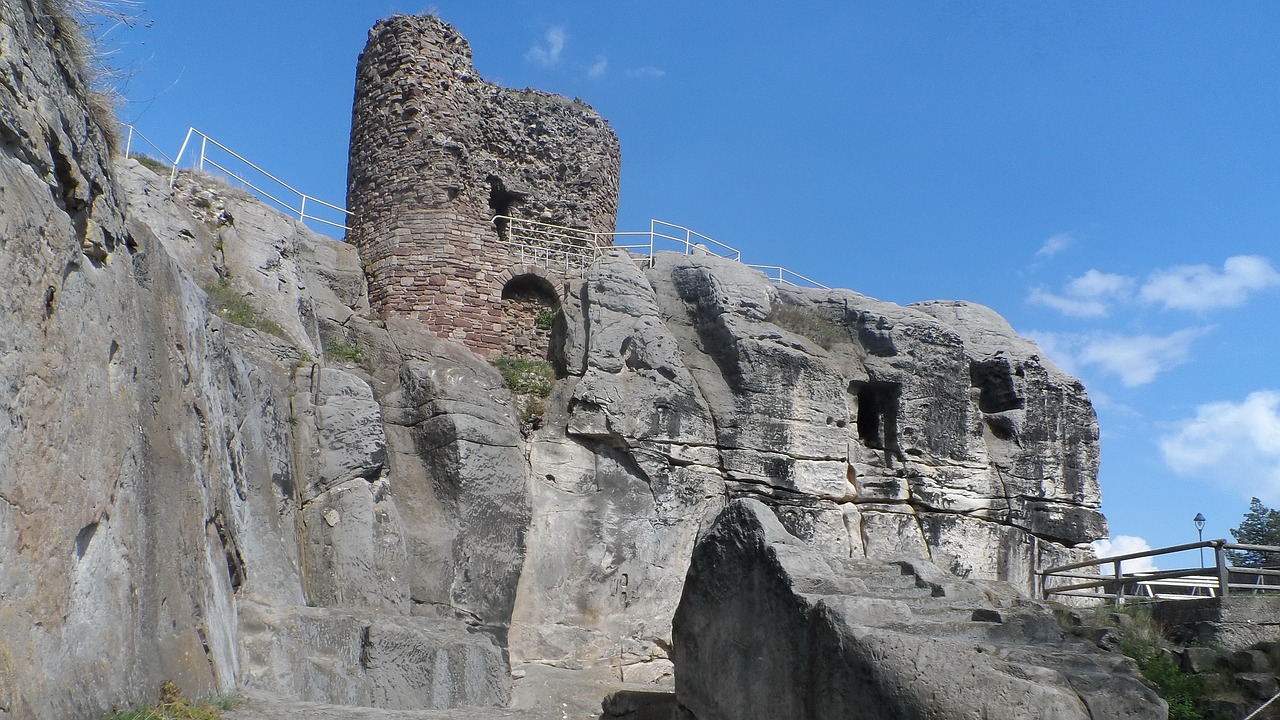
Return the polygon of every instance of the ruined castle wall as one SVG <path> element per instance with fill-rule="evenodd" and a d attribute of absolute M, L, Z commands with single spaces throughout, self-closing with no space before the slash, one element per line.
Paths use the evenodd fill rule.
<path fill-rule="evenodd" d="M 509 337 L 523 333 L 524 313 L 509 313 L 500 298 L 517 260 L 497 240 L 499 230 L 490 221 L 497 214 L 602 232 L 615 229 L 620 159 L 618 140 L 606 122 L 584 103 L 530 90 L 509 90 L 483 81 L 472 66 L 470 46 L 456 30 L 433 16 L 397 16 L 377 23 L 358 62 L 349 168 L 348 207 L 355 215 L 349 239 L 359 248 L 370 277 L 370 302 L 381 314 L 416 317 L 438 334 L 485 354 L 510 350 Z"/>

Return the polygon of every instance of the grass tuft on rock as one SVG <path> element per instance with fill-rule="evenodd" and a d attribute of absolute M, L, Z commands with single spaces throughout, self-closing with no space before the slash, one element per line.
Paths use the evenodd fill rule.
<path fill-rule="evenodd" d="M 324 351 L 326 358 L 333 361 L 359 363 L 363 361 L 365 357 L 365 353 L 363 349 L 355 345 L 340 343 L 333 343 L 325 346 Z"/>
<path fill-rule="evenodd" d="M 786 303 L 779 303 L 773 308 L 768 321 L 782 328 L 807 338 L 828 351 L 836 344 L 850 342 L 850 337 L 845 327 L 824 317 L 811 307 Z"/>
<path fill-rule="evenodd" d="M 553 365 L 547 361 L 501 356 L 491 362 L 502 375 L 506 387 L 516 394 L 532 395 L 545 399 L 550 395 L 555 379 L 555 371 Z"/>
<path fill-rule="evenodd" d="M 133 152 L 128 156 L 137 161 L 142 165 L 159 175 L 167 177 L 173 168 L 164 161 L 143 153 Z"/>
<path fill-rule="evenodd" d="M 263 315 L 247 298 L 228 283 L 223 282 L 205 288 L 214 312 L 227 321 L 240 326 L 263 331 L 292 342 L 281 326 Z"/>
<path fill-rule="evenodd" d="M 194 701 L 183 697 L 182 689 L 171 681 L 166 681 L 161 685 L 159 701 L 153 706 L 124 710 L 115 710 L 103 716 L 103 720 L 221 720 L 223 711 L 232 709 L 241 702 L 237 696 L 222 697 L 209 700 Z"/>
<path fill-rule="evenodd" d="M 1124 606 L 1104 605 L 1094 610 L 1100 625 L 1114 626 L 1120 637 L 1119 650 L 1135 661 L 1143 677 L 1155 685 L 1158 693 L 1169 705 L 1169 720 L 1202 720 L 1206 717 L 1201 705 L 1208 695 L 1208 690 L 1203 679 L 1184 671 L 1173 662 L 1169 652 L 1170 644 L 1148 608 L 1138 605 L 1129 604 Z"/>

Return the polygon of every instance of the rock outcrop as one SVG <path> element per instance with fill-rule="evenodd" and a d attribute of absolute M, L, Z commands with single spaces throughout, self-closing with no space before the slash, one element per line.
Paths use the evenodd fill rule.
<path fill-rule="evenodd" d="M 886 558 L 930 559 L 953 574 L 1029 590 L 1034 566 L 1077 559 L 1106 526 L 1098 510 L 1096 422 L 1083 389 L 985 308 L 956 302 L 897 307 L 850 292 L 778 288 L 744 265 L 712 257 L 608 255 L 564 286 L 550 342 L 558 379 L 537 423 L 521 417 L 499 371 L 465 346 L 435 336 L 414 319 L 373 317 L 360 258 L 351 245 L 325 238 L 211 178 L 183 172 L 175 187 L 131 159 L 114 158 L 87 108 L 87 92 L 53 5 L 34 0 L 0 5 L 0 368 L 0 399 L 0 716 L 96 717 L 105 709 L 148 702 L 165 679 L 196 695 L 246 688 L 294 709 L 301 703 L 358 704 L 393 710 L 493 707 L 530 702 L 511 684 L 511 661 L 669 685 L 673 662 L 697 649 L 688 635 L 673 648 L 672 624 L 698 536 L 729 502 L 752 497 L 753 518 L 773 514 L 792 537 L 784 543 L 850 575 L 839 588 L 856 590 L 858 572 L 875 582 Z M 515 94 L 518 112 L 538 114 L 545 103 Z M 584 122 L 584 108 L 551 103 Z M 1008 615 L 1009 606 L 989 600 L 983 609 Z M 928 600 L 906 605 L 916 618 Z"/>
<path fill-rule="evenodd" d="M 642 261 L 617 251 L 594 264 L 564 302 L 563 380 L 551 399 L 545 424 L 532 438 L 533 519 L 511 646 L 517 659 L 575 666 L 622 661 L 638 677 L 659 677 L 668 673 L 669 625 L 696 537 L 708 517 L 734 497 L 756 497 L 772 508 L 791 533 L 834 557 L 877 558 L 911 556 L 931 559 L 958 576 L 1005 581 L 1031 594 L 1035 567 L 1082 557 L 1082 546 L 1106 530 L 1098 508 L 1096 419 L 1080 384 L 1054 367 L 992 311 L 966 303 L 929 303 L 903 308 L 846 291 L 783 289 L 739 263 L 716 258 L 663 254 Z"/>
<path fill-rule="evenodd" d="M 737 500 L 727 507 L 697 546 L 675 621 L 676 698 L 700 720 L 771 718 L 1043 718 L 1098 720 L 1105 718 L 1165 718 L 1166 706 L 1138 677 L 1133 662 L 1065 634 L 1049 610 L 994 584 L 961 580 L 923 559 L 875 560 L 840 558 L 819 552 L 785 530 L 772 511 L 756 500 Z"/>

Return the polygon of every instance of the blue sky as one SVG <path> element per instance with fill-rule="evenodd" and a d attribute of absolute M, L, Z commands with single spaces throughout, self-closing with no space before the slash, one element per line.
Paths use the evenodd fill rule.
<path fill-rule="evenodd" d="M 1193 515 L 1207 515 L 1206 538 L 1228 536 L 1255 495 L 1280 506 L 1280 341 L 1276 336 L 1280 290 L 1280 4 L 1255 2 L 808 2 L 467 1 L 403 2 L 314 0 L 305 7 L 276 0 L 227 0 L 218 4 L 146 2 L 134 27 L 110 29 L 105 40 L 124 75 L 122 116 L 173 155 L 192 124 L 310 194 L 342 204 L 355 62 L 369 28 L 380 16 L 434 10 L 469 37 L 480 73 L 490 81 L 581 97 L 611 121 L 624 148 L 620 230 L 647 228 L 650 216 L 685 225 L 742 249 L 749 262 L 780 264 L 826 283 L 899 303 L 962 298 L 992 306 L 1086 383 L 1103 426 L 1101 486 L 1113 536 L 1134 536 L 1159 547 L 1194 540 Z"/>

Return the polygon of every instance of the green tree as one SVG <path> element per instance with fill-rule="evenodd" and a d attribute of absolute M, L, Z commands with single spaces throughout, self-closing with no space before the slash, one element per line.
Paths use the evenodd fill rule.
<path fill-rule="evenodd" d="M 1249 510 L 1244 516 L 1239 527 L 1230 530 L 1231 534 L 1237 542 L 1242 544 L 1280 546 L 1280 511 L 1266 507 L 1255 497 L 1251 501 Z M 1264 553 L 1249 551 L 1228 551 L 1234 565 L 1250 567 L 1259 567 L 1280 562 L 1280 553 Z"/>

